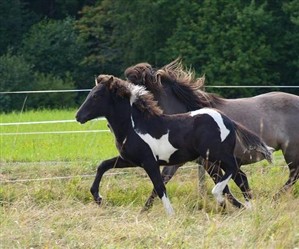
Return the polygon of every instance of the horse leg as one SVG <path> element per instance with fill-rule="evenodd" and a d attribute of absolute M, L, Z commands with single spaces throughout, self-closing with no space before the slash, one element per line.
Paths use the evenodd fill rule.
<path fill-rule="evenodd" d="M 245 199 L 245 207 L 250 209 L 251 208 L 251 204 L 250 201 L 252 198 L 252 192 L 249 186 L 248 180 L 246 175 L 243 171 L 239 169 L 237 173 L 233 178 L 233 179 L 236 184 L 240 189 L 241 190 L 243 195 Z M 242 206 L 239 207 L 243 207 L 243 204 Z"/>
<path fill-rule="evenodd" d="M 220 181 L 216 184 L 212 190 L 212 193 L 216 199 L 216 200 L 220 206 L 223 206 L 225 200 L 223 195 L 223 191 L 227 185 L 228 183 L 228 182 L 232 176 L 232 172 L 230 171 L 226 171 L 223 177 L 221 177 Z"/>
<path fill-rule="evenodd" d="M 283 150 L 284 156 L 289 168 L 289 177 L 287 181 L 279 191 L 279 192 L 275 194 L 274 199 L 275 200 L 277 200 L 282 193 L 286 192 L 296 183 L 299 178 L 299 161 L 298 150 L 296 146 L 292 147 L 289 145 L 287 149 Z"/>
<path fill-rule="evenodd" d="M 226 172 L 230 172 L 232 174 L 232 178 L 241 191 L 245 199 L 245 207 L 250 208 L 251 206 L 250 200 L 252 196 L 248 181 L 246 174 L 240 169 L 234 156 L 228 156 L 225 161 L 222 161 L 221 166 Z M 239 207 L 244 207 L 242 203 Z"/>
<path fill-rule="evenodd" d="M 102 197 L 99 194 L 99 188 L 100 182 L 104 173 L 110 169 L 113 168 L 123 168 L 130 167 L 130 164 L 126 161 L 120 157 L 115 157 L 104 161 L 98 166 L 96 176 L 92 185 L 90 189 L 90 191 L 95 201 L 98 205 L 100 205 L 102 201 Z"/>
<path fill-rule="evenodd" d="M 173 215 L 174 213 L 174 211 L 170 202 L 167 196 L 165 185 L 164 185 L 160 171 L 159 166 L 157 162 L 149 162 L 143 164 L 143 167 L 147 173 L 151 180 L 154 186 L 155 191 L 159 197 L 162 201 L 168 215 Z"/>
<path fill-rule="evenodd" d="M 165 186 L 170 180 L 176 172 L 181 165 L 181 164 L 179 165 L 169 166 L 165 166 L 162 171 L 162 179 Z M 156 192 L 154 188 L 150 196 L 147 200 L 142 210 L 142 212 L 147 211 L 153 206 L 154 199 L 157 197 L 157 193 Z"/>
<path fill-rule="evenodd" d="M 215 184 L 219 183 L 222 177 L 223 177 L 223 173 L 218 163 L 215 162 L 213 163 L 206 161 L 206 162 L 202 164 L 205 166 L 205 169 L 208 173 L 214 182 Z M 226 185 L 223 191 L 223 192 L 226 196 L 229 202 L 233 205 L 239 208 L 243 207 L 243 204 L 236 199 L 230 191 L 228 186 Z M 224 203 L 223 201 L 222 206 L 225 207 L 225 202 Z"/>

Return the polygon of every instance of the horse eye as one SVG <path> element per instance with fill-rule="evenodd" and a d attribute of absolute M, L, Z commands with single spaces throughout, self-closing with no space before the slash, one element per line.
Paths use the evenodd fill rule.
<path fill-rule="evenodd" d="M 93 94 L 92 97 L 94 99 L 96 99 L 98 97 L 97 94 Z"/>

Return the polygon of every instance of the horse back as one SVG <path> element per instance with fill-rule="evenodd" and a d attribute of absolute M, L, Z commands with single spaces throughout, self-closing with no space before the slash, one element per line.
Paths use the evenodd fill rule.
<path fill-rule="evenodd" d="M 299 121 L 299 96 L 281 92 L 272 92 L 248 98 L 228 99 L 215 106 L 229 117 L 234 120 L 240 123 L 264 139 L 267 145 L 277 149 L 281 149 L 290 144 L 294 146 L 299 146 L 299 131 L 297 133 Z"/>

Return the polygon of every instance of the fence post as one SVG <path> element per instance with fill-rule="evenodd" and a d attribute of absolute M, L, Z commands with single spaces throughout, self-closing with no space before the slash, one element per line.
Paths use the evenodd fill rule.
<path fill-rule="evenodd" d="M 199 164 L 198 167 L 198 176 L 199 184 L 198 182 L 199 186 L 199 193 L 202 195 L 204 195 L 206 191 L 205 176 L 205 170 L 203 165 L 201 164 Z"/>

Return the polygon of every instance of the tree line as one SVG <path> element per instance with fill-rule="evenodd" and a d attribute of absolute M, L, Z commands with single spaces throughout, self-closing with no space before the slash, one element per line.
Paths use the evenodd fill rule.
<path fill-rule="evenodd" d="M 92 87 L 95 75 L 106 73 L 123 77 L 124 70 L 131 65 L 145 61 L 158 68 L 181 56 L 185 66 L 194 69 L 198 76 L 205 74 L 207 85 L 282 85 L 299 86 L 299 1 L 259 0 L 254 1 L 236 0 L 202 0 L 198 1 L 188 0 L 71 0 L 67 1 L 57 0 L 12 0 L 0 2 L 0 63 L 1 91 L 39 90 L 54 89 L 76 89 Z M 30 95 L 26 100 L 26 107 L 31 108 L 53 108 L 74 106 L 81 98 L 79 94 L 55 94 Z M 6 95 L 0 94 L 0 111 L 20 110 L 24 103 L 25 95 Z M 252 96 L 266 90 L 256 89 L 224 89 L 220 94 L 230 98 Z M 297 89 L 287 89 L 286 91 L 298 94 Z"/>

